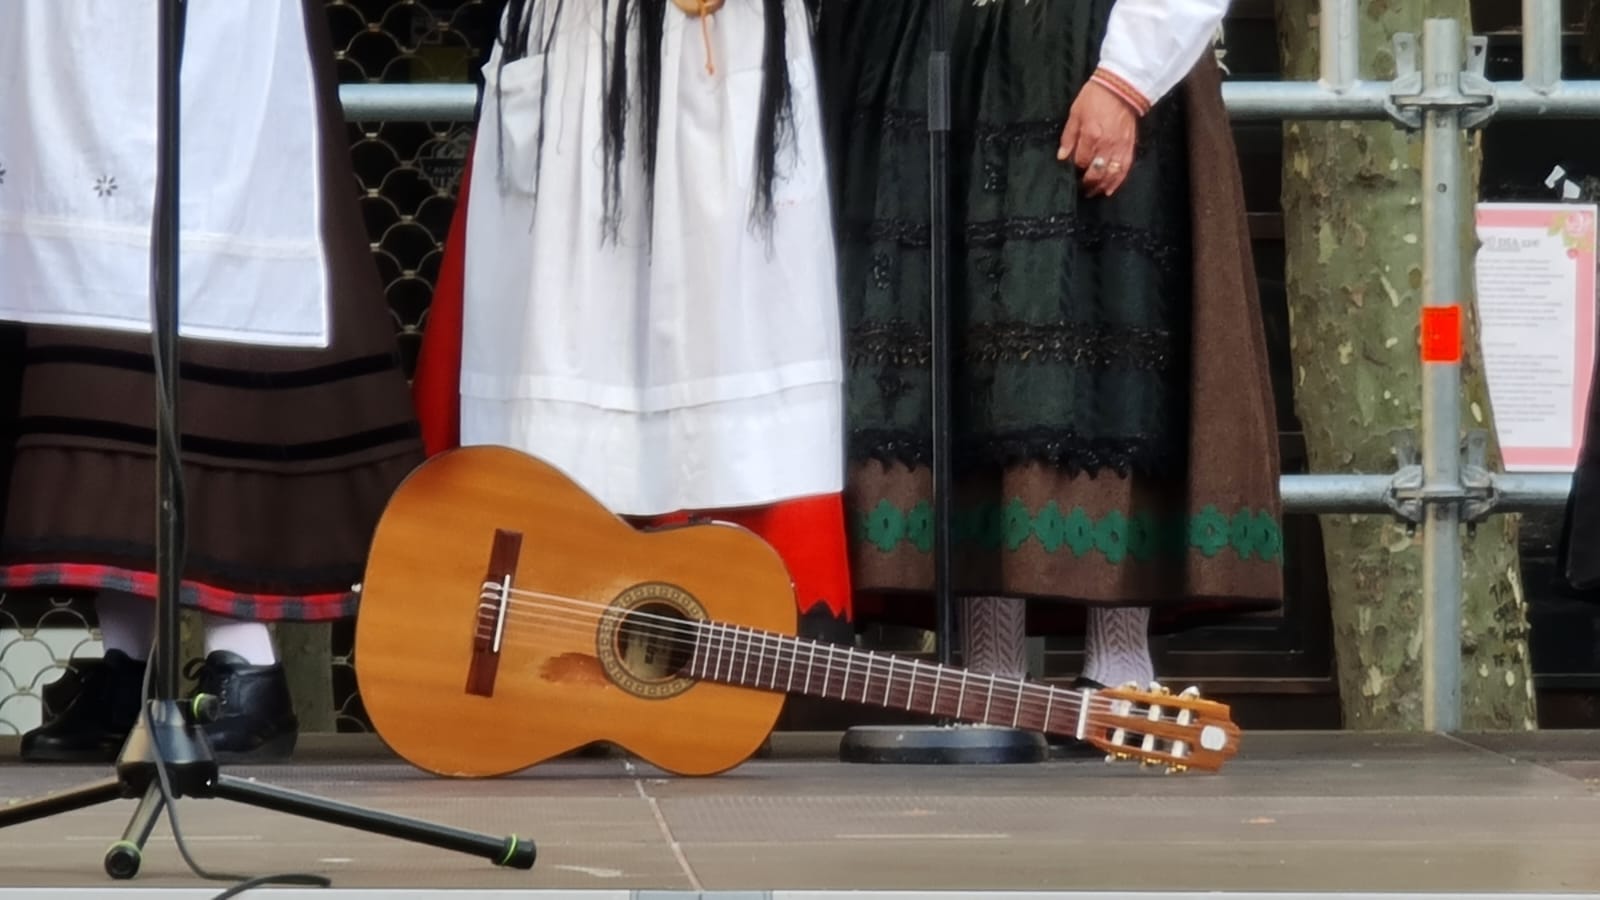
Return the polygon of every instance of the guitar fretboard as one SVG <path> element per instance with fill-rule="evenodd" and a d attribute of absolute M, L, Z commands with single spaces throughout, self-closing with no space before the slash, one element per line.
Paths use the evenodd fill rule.
<path fill-rule="evenodd" d="M 819 641 L 717 623 L 699 623 L 687 674 L 700 679 L 757 689 L 819 697 L 935 715 L 971 723 L 1015 727 L 1038 732 L 1072 735 L 1078 732 L 1084 694 L 1035 683 L 858 650 Z"/>

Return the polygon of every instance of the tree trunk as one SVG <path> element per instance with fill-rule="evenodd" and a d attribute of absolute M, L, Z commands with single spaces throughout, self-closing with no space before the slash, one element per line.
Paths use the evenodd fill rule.
<path fill-rule="evenodd" d="M 1284 128 L 1283 201 L 1295 400 L 1313 472 L 1392 473 L 1394 431 L 1421 428 L 1420 311 L 1423 299 L 1422 136 L 1386 122 L 1288 122 Z M 1423 693 L 1421 541 L 1394 519 L 1380 516 L 1323 515 L 1322 519 L 1340 692 L 1346 728 L 1416 730 L 1422 726 Z M 1515 516 L 1495 516 L 1464 539 L 1462 727 L 1467 730 L 1533 730 L 1536 722 Z M 1422 34 L 1426 17 L 1455 17 L 1470 35 L 1470 0 L 1360 4 L 1361 77 L 1388 81 L 1395 76 L 1392 41 L 1395 33 Z M 1472 272 L 1477 240 L 1469 208 L 1461 237 L 1468 326 L 1466 360 L 1463 366 L 1463 426 L 1494 431 L 1479 347 Z M 1314 80 L 1318 75 L 1317 0 L 1278 0 L 1278 26 L 1285 79 Z M 1464 196 L 1476 199 L 1480 154 L 1476 141 L 1463 140 Z M 1498 444 L 1491 444 L 1491 468 L 1499 468 Z"/>

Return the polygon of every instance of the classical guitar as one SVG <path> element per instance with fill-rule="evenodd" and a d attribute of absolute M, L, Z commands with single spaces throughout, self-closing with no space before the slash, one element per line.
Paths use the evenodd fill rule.
<path fill-rule="evenodd" d="M 1116 757 L 1181 770 L 1214 771 L 1236 753 L 1239 733 L 1224 705 L 1154 687 L 1077 691 L 796 638 L 797 607 L 788 570 L 773 549 L 750 531 L 729 525 L 697 524 L 656 531 L 640 531 L 610 512 L 556 469 L 523 453 L 499 447 L 470 447 L 437 455 L 419 467 L 395 492 L 375 531 L 356 625 L 355 668 L 364 705 L 378 734 L 403 760 L 444 777 L 488 777 L 514 772 L 594 742 L 606 741 L 663 770 L 684 775 L 714 775 L 752 757 L 772 730 L 788 693 L 809 695 L 1080 738 Z"/>

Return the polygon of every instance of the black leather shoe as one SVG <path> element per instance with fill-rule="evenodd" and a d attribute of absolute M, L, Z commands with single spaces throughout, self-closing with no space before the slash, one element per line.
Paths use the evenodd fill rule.
<path fill-rule="evenodd" d="M 239 655 L 218 649 L 204 659 L 192 661 L 186 673 L 196 680 L 196 693 L 210 694 L 220 699 L 220 707 L 215 719 L 204 724 L 203 728 L 218 762 L 258 762 L 287 759 L 292 755 L 298 737 L 298 724 L 283 667 L 279 664 L 264 666 L 251 665 Z"/>
<path fill-rule="evenodd" d="M 120 650 L 109 650 L 100 660 L 73 660 L 73 669 L 42 690 L 46 700 L 47 723 L 21 736 L 20 759 L 32 762 L 114 762 L 139 716 L 146 662 L 133 660 Z"/>

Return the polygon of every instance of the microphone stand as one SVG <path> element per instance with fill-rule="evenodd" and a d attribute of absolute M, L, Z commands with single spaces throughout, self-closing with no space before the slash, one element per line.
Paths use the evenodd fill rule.
<path fill-rule="evenodd" d="M 157 634 L 146 676 L 144 709 L 116 761 L 114 776 L 0 810 L 0 828 L 122 799 L 140 801 L 120 840 L 112 844 L 103 858 L 107 874 L 116 879 L 131 879 L 139 871 L 143 848 L 161 812 L 181 797 L 223 799 L 485 858 L 500 866 L 531 870 L 537 857 L 534 843 L 526 839 L 485 835 L 361 808 L 222 773 L 201 725 L 219 712 L 219 698 L 201 695 L 185 703 L 180 678 L 179 596 L 184 529 L 183 485 L 177 422 L 180 105 L 180 74 L 185 0 L 159 0 L 157 105 L 158 165 L 152 243 L 152 339 L 157 377 Z M 326 884 L 326 879 L 302 876 L 255 878 L 256 882 Z"/>
<path fill-rule="evenodd" d="M 951 334 L 949 306 L 950 192 L 951 72 L 949 0 L 921 0 L 929 3 L 928 123 L 930 138 L 930 303 L 932 407 L 933 580 L 936 610 L 935 646 L 940 664 L 953 667 L 956 642 L 950 523 L 952 504 Z M 940 725 L 916 727 L 860 726 L 848 730 L 841 743 L 841 757 L 844 761 L 890 764 L 964 764 L 1041 762 L 1049 756 L 1048 744 L 1042 735 L 1017 729 L 957 725 L 947 720 Z"/>

